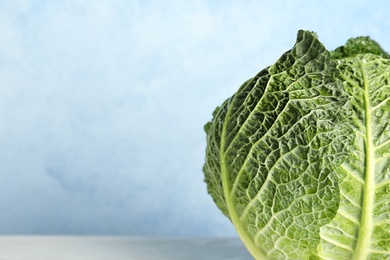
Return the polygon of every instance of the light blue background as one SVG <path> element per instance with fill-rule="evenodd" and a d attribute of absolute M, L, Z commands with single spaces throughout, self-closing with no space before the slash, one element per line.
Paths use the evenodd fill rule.
<path fill-rule="evenodd" d="M 294 44 L 297 30 L 301 28 L 315 31 L 329 50 L 343 45 L 349 37 L 368 35 L 379 42 L 385 49 L 390 50 L 390 1 L 340 1 L 208 1 L 204 0 L 184 1 L 146 1 L 103 0 L 66 1 L 12 0 L 0 2 L 0 234 L 97 234 L 148 236 L 234 236 L 235 232 L 228 220 L 220 213 L 207 193 L 202 174 L 205 145 L 204 123 L 210 120 L 212 111 L 238 88 L 241 83 L 272 63 Z"/>

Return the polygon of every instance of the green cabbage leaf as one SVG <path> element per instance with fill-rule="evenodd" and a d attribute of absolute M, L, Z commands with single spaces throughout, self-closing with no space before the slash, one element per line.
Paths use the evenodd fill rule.
<path fill-rule="evenodd" d="M 257 259 L 390 259 L 390 57 L 376 42 L 367 37 L 351 38 L 345 45 L 333 51 L 327 50 L 313 32 L 300 30 L 292 49 L 283 54 L 273 65 L 264 69 L 243 84 L 236 93 L 215 109 L 212 120 L 205 125 L 207 136 L 206 160 L 203 169 L 208 191 L 223 214 L 230 219 L 248 250 Z"/>

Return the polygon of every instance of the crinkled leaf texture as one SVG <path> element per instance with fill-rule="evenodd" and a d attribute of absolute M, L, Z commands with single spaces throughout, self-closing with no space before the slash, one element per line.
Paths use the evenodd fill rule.
<path fill-rule="evenodd" d="M 390 56 L 368 37 L 351 38 L 345 45 L 331 52 L 324 47 L 313 32 L 300 30 L 292 49 L 284 54 L 275 64 L 263 70 L 242 85 L 237 92 L 214 111 L 213 120 L 206 124 L 207 139 L 206 160 L 203 170 L 209 193 L 222 212 L 232 221 L 239 235 L 252 255 L 258 259 L 390 259 Z"/>

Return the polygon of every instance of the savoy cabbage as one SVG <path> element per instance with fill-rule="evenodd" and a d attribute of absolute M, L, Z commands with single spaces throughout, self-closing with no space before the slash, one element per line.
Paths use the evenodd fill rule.
<path fill-rule="evenodd" d="M 375 42 L 368 37 L 351 38 L 345 45 L 329 52 L 313 32 L 300 30 L 293 49 L 283 54 L 272 66 L 266 68 L 244 83 L 237 92 L 214 111 L 212 121 L 205 125 L 207 136 L 206 161 L 203 168 L 208 190 L 219 209 L 230 219 L 250 253 L 257 259 L 390 259 L 390 56 Z"/>

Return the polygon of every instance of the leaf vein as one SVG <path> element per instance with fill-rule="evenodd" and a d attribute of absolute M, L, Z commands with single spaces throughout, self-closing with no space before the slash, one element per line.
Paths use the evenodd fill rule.
<path fill-rule="evenodd" d="M 323 235 L 321 235 L 321 239 L 325 240 L 327 242 L 339 247 L 347 250 L 353 252 L 353 248 L 352 247 L 341 243 L 337 241 Z"/>
<path fill-rule="evenodd" d="M 342 170 L 350 176 L 357 180 L 360 183 L 364 185 L 364 182 L 362 178 L 353 173 L 354 172 L 346 168 L 345 167 L 343 163 L 340 167 Z"/>

